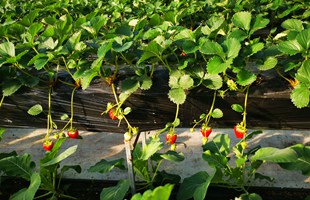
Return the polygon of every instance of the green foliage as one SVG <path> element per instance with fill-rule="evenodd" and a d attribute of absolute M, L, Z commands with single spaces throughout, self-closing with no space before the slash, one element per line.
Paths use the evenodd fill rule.
<path fill-rule="evenodd" d="M 119 200 L 124 198 L 129 188 L 129 181 L 127 180 L 121 180 L 116 186 L 112 187 L 105 188 L 101 191 L 100 196 L 100 200 Z"/>
<path fill-rule="evenodd" d="M 87 170 L 90 172 L 94 172 L 105 173 L 109 172 L 115 168 L 116 167 L 120 169 L 125 169 L 124 162 L 125 162 L 123 158 L 121 158 L 119 159 L 110 161 L 104 160 L 104 159 L 100 161 L 93 166 L 92 166 Z"/>
<path fill-rule="evenodd" d="M 0 170 L 4 172 L 6 175 L 16 177 L 20 177 L 26 180 L 30 181 L 35 167 L 35 163 L 31 160 L 31 156 L 29 154 L 25 154 L 21 156 L 15 156 L 15 155 L 3 158 L 0 161 Z"/>
<path fill-rule="evenodd" d="M 177 199 L 182 200 L 190 199 L 193 198 L 196 200 L 201 200 L 205 199 L 206 194 L 209 186 L 214 175 L 215 174 L 210 175 L 206 172 L 201 171 L 187 178 L 186 177 L 180 186 L 180 187 L 179 191 L 177 195 Z"/>
<path fill-rule="evenodd" d="M 39 104 L 37 104 L 28 109 L 27 113 L 28 111 L 28 115 L 29 114 L 33 116 L 35 116 L 41 113 L 43 110 L 42 106 Z"/>
<path fill-rule="evenodd" d="M 167 185 L 161 186 L 156 187 L 152 192 L 152 190 L 148 190 L 143 193 L 142 195 L 140 194 L 139 193 L 134 195 L 131 199 L 132 200 L 155 200 L 159 199 L 168 200 L 171 194 L 172 190 L 174 186 L 170 184 L 165 184 Z"/>

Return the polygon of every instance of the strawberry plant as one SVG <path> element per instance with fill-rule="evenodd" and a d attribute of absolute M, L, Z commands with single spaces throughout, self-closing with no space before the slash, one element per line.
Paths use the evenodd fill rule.
<path fill-rule="evenodd" d="M 75 198 L 70 196 L 63 193 L 62 188 L 60 188 L 60 183 L 62 179 L 62 175 L 67 171 L 71 169 L 79 173 L 81 172 L 81 167 L 78 165 L 65 165 L 60 168 L 60 163 L 65 159 L 75 153 L 77 146 L 70 147 L 61 153 L 59 153 L 61 145 L 67 138 L 62 138 L 55 143 L 45 144 L 47 151 L 45 154 L 45 157 L 40 160 L 39 169 L 39 173 L 35 168 L 35 163 L 31 160 L 31 156 L 29 154 L 19 155 L 15 152 L 10 153 L 6 154 L 1 154 L 0 165 L 0 171 L 4 173 L 5 175 L 24 179 L 30 182 L 29 188 L 25 188 L 12 195 L 10 199 L 23 199 L 46 198 L 56 199 L 61 198 Z M 42 195 L 38 195 L 37 191 L 42 191 Z"/>

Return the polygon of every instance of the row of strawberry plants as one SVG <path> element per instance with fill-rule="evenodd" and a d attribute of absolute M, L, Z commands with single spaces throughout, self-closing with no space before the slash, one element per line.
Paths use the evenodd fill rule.
<path fill-rule="evenodd" d="M 180 126 L 179 109 L 186 100 L 187 91 L 196 88 L 203 88 L 214 93 L 212 104 L 207 113 L 202 114 L 194 123 L 192 130 L 197 126 L 201 127 L 203 144 L 208 146 L 208 138 L 212 131 L 209 123 L 212 118 L 221 118 L 224 114 L 220 108 L 215 107 L 217 96 L 224 98 L 227 93 L 234 92 L 244 93 L 244 105 L 234 104 L 232 109 L 242 114 L 242 121 L 236 124 L 234 129 L 237 137 L 241 139 L 240 144 L 234 151 L 240 161 L 236 166 L 243 169 L 247 160 L 243 152 L 246 147 L 246 140 L 248 136 L 246 119 L 249 91 L 259 77 L 264 78 L 265 73 L 277 72 L 279 78 L 287 80 L 293 89 L 290 96 L 294 105 L 300 108 L 309 106 L 310 86 L 309 65 L 310 31 L 308 22 L 309 14 L 309 3 L 296 1 L 257 1 L 253 2 L 209 1 L 181 1 L 163 2 L 153 1 L 149 2 L 122 0 L 124 1 L 51 1 L 21 2 L 7 0 L 2 2 L 0 36 L 0 83 L 2 90 L 0 106 L 5 102 L 5 97 L 13 95 L 24 87 L 37 88 L 45 88 L 48 92 L 47 130 L 43 146 L 51 152 L 54 144 L 51 135 L 57 140 L 66 137 L 79 138 L 78 131 L 73 127 L 74 113 L 74 92 L 79 89 L 87 90 L 94 79 L 103 79 L 111 88 L 115 101 L 109 102 L 103 110 L 102 114 L 109 114 L 112 120 L 118 120 L 127 124 L 127 129 L 124 134 L 125 141 L 130 141 L 134 135 L 139 135 L 139 128 L 132 126 L 127 117 L 133 108 L 123 106 L 127 99 L 138 90 L 149 90 L 153 84 L 152 78 L 155 70 L 163 69 L 169 72 L 169 91 L 167 96 L 176 106 L 175 120 L 167 123 L 165 127 L 154 134 L 150 152 L 142 156 L 144 162 L 161 147 L 158 136 L 166 132 L 166 142 L 171 145 L 172 150 L 176 149 L 177 134 L 175 128 Z M 52 117 L 52 93 L 58 83 L 72 88 L 70 116 L 65 113 L 61 118 L 68 121 L 63 127 L 58 127 Z M 219 173 L 224 167 L 229 176 L 236 176 L 225 162 L 220 164 L 220 169 L 215 169 Z M 33 115 L 39 114 L 44 109 L 39 105 L 35 105 L 27 111 Z M 228 151 L 222 152 L 213 152 L 209 149 L 211 157 L 217 154 L 222 155 L 218 158 L 224 161 Z M 126 79 L 119 82 L 118 77 L 125 70 L 129 72 Z M 71 77 L 70 83 L 60 77 L 61 72 Z M 121 90 L 116 91 L 118 83 Z"/>

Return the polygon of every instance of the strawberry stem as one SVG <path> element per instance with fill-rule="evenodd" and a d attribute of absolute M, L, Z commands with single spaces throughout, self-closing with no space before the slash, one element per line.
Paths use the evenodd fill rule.
<path fill-rule="evenodd" d="M 48 107 L 47 122 L 47 131 L 46 138 L 48 138 L 50 133 L 50 130 L 52 127 L 51 123 L 52 125 L 51 112 L 51 92 L 52 88 L 50 85 L 48 92 Z"/>
<path fill-rule="evenodd" d="M 246 87 L 246 91 L 244 103 L 244 110 L 242 114 L 243 115 L 243 119 L 242 124 L 243 122 L 243 127 L 246 128 L 246 119 L 247 111 L 246 113 L 247 108 L 247 104 L 249 92 L 250 85 Z"/>
<path fill-rule="evenodd" d="M 212 102 L 211 107 L 208 113 L 205 121 L 206 123 L 206 125 L 208 125 L 212 115 L 214 108 L 216 97 L 217 92 L 215 90 L 214 92 L 213 98 Z"/>
<path fill-rule="evenodd" d="M 4 100 L 5 96 L 3 95 L 0 101 L 0 109 Z"/>
<path fill-rule="evenodd" d="M 70 129 L 74 128 L 73 127 L 73 122 L 74 108 L 74 95 L 75 91 L 77 88 L 78 87 L 74 87 L 74 89 L 72 91 L 71 95 L 70 110 L 70 117 L 71 115 L 70 120 Z"/>

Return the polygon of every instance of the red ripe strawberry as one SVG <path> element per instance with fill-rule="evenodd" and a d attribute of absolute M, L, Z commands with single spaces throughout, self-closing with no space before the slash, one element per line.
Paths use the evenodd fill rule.
<path fill-rule="evenodd" d="M 115 114 L 115 109 L 110 109 L 109 112 L 109 117 L 113 120 L 114 120 L 118 119 L 116 115 Z"/>
<path fill-rule="evenodd" d="M 166 136 L 166 141 L 171 144 L 175 144 L 176 138 L 177 140 L 177 135 L 174 133 L 168 133 Z"/>
<path fill-rule="evenodd" d="M 43 148 L 47 151 L 51 151 L 54 145 L 53 141 L 49 140 L 46 140 L 43 144 Z"/>
<path fill-rule="evenodd" d="M 236 138 L 238 138 L 242 139 L 246 133 L 247 131 L 245 127 L 239 125 L 235 125 L 234 127 L 234 131 Z"/>
<path fill-rule="evenodd" d="M 181 55 L 182 57 L 186 57 L 188 55 L 184 52 L 182 52 Z"/>
<path fill-rule="evenodd" d="M 200 130 L 204 138 L 205 137 L 209 137 L 210 133 L 211 135 L 212 129 L 212 128 L 208 126 L 202 126 L 202 128 Z"/>
<path fill-rule="evenodd" d="M 67 133 L 68 137 L 75 139 L 77 139 L 79 137 L 79 133 L 77 129 L 69 129 Z"/>

